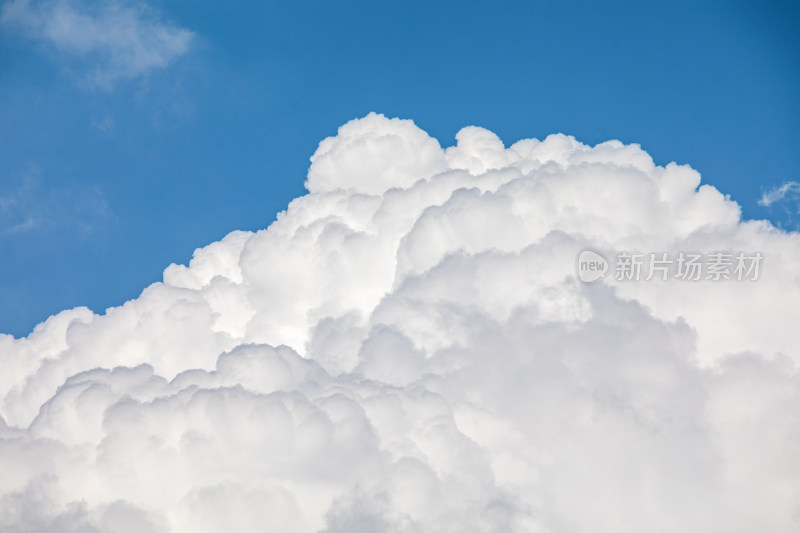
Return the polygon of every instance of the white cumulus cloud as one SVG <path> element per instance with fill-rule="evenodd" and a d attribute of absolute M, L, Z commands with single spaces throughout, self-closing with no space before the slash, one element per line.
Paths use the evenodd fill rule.
<path fill-rule="evenodd" d="M 344 125 L 313 154 L 305 196 L 295 199 L 267 230 L 234 233 L 196 252 L 189 266 L 173 265 L 138 298 L 98 316 L 85 308 L 66 310 L 42 323 L 26 338 L 0 336 L 0 530 L 13 531 L 261 532 L 456 531 L 495 532 L 796 531 L 800 525 L 800 340 L 795 332 L 800 313 L 800 235 L 776 229 L 766 222 L 741 220 L 739 207 L 683 165 L 657 166 L 639 146 L 610 141 L 591 147 L 563 135 L 521 140 L 508 147 L 492 132 L 471 126 L 458 132 L 456 145 L 445 149 L 411 122 L 372 114 Z M 759 251 L 765 258 L 758 281 L 579 282 L 575 275 L 575 257 L 587 247 L 599 251 Z"/>
<path fill-rule="evenodd" d="M 97 85 L 109 87 L 117 81 L 139 77 L 155 69 L 163 68 L 188 51 L 194 34 L 186 29 L 161 21 L 155 11 L 144 3 L 133 3 L 122 0 L 95 2 L 80 0 L 9 0 L 2 8 L 0 19 L 4 25 L 20 28 L 33 38 L 47 43 L 61 52 L 90 61 L 93 65 L 90 80 Z"/>

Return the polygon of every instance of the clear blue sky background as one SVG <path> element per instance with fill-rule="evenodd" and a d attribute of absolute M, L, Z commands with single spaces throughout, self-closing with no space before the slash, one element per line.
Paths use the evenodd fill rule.
<path fill-rule="evenodd" d="M 346 121 L 373 111 L 412 119 L 447 147 L 460 127 L 477 124 L 495 132 L 507 143 L 560 131 L 592 144 L 613 138 L 641 144 L 660 165 L 672 161 L 691 164 L 710 183 L 739 202 L 747 218 L 768 218 L 787 228 L 797 228 L 797 205 L 791 198 L 767 208 L 756 203 L 763 191 L 800 177 L 800 15 L 793 2 L 361 2 L 283 1 L 223 2 L 166 0 L 149 2 L 162 19 L 196 33 L 188 52 L 165 68 L 100 89 L 80 81 L 94 58 L 67 55 L 11 26 L 0 26 L 0 331 L 24 336 L 40 321 L 64 308 L 85 305 L 98 312 L 134 297 L 172 262 L 186 263 L 195 248 L 217 240 L 233 229 L 264 229 L 292 198 L 301 195 L 309 158 L 319 142 Z"/>

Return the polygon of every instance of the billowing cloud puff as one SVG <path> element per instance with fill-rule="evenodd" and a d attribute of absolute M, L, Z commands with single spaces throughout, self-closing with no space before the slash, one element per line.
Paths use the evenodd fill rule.
<path fill-rule="evenodd" d="M 471 126 L 458 132 L 456 145 L 445 149 L 411 122 L 372 114 L 344 125 L 314 153 L 307 183 L 310 194 L 294 200 L 268 229 L 236 233 L 197 251 L 188 266 L 173 265 L 138 298 L 98 316 L 84 308 L 65 311 L 40 324 L 27 338 L 0 337 L 0 527 L 3 531 L 180 532 L 258 531 L 337 532 L 484 531 L 488 532 L 797 531 L 800 526 L 800 339 L 795 332 L 800 314 L 800 235 L 781 231 L 762 221 L 742 221 L 739 208 L 685 165 L 656 166 L 640 146 L 611 141 L 590 147 L 564 135 L 522 140 L 506 148 L 494 133 Z M 615 280 L 584 284 L 575 276 L 576 257 L 586 248 L 608 257 L 619 251 L 761 253 L 764 259 L 757 281 Z"/>

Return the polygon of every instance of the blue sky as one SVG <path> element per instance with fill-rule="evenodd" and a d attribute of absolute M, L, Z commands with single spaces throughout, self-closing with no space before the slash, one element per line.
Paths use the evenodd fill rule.
<path fill-rule="evenodd" d="M 476 125 L 491 129 L 507 143 L 561 131 L 591 145 L 611 138 L 640 143 L 660 165 L 673 161 L 692 164 L 712 184 L 739 202 L 747 218 L 767 218 L 787 229 L 797 229 L 798 187 L 785 187 L 786 196 L 768 205 L 758 204 L 766 192 L 800 179 L 800 34 L 800 10 L 789 2 L 491 2 L 210 2 L 152 1 L 146 10 L 117 0 L 108 3 L 129 18 L 111 18 L 94 4 L 73 0 L 66 2 L 91 31 L 51 29 L 52 1 L 26 3 L 5 1 L 0 40 L 0 331 L 25 336 L 35 324 L 64 308 L 85 305 L 98 312 L 135 297 L 172 262 L 186 263 L 194 250 L 236 229 L 264 229 L 292 198 L 301 195 L 309 158 L 322 138 L 334 134 L 338 125 L 372 111 L 412 119 L 447 147 L 461 126 Z M 127 32 L 103 26 L 120 19 L 147 37 L 144 48 L 132 48 Z"/>

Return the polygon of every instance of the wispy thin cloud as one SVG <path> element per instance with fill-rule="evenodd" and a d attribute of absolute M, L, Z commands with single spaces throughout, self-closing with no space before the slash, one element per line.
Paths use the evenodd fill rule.
<path fill-rule="evenodd" d="M 758 202 L 760 206 L 768 207 L 775 203 L 783 200 L 788 197 L 800 195 L 800 183 L 793 181 L 788 181 L 777 187 L 775 187 L 763 193 L 761 198 Z"/>
<path fill-rule="evenodd" d="M 111 88 L 117 81 L 138 78 L 153 70 L 166 67 L 189 50 L 194 34 L 189 30 L 162 21 L 156 11 L 144 4 L 131 4 L 121 0 L 94 3 L 81 0 L 11 0 L 3 6 L 0 19 L 3 25 L 20 28 L 31 38 L 47 43 L 61 52 L 90 62 L 88 81 L 97 86 Z"/>
<path fill-rule="evenodd" d="M 114 122 L 113 118 L 107 116 L 101 119 L 91 119 L 91 127 L 95 129 L 105 133 L 109 133 L 113 131 L 114 127 Z"/>
<path fill-rule="evenodd" d="M 85 235 L 94 231 L 106 224 L 111 217 L 111 211 L 105 196 L 97 186 L 76 186 L 56 188 L 46 187 L 38 175 L 38 171 L 32 171 L 14 187 L 0 191 L 0 237 L 32 233 L 38 231 L 46 231 L 61 227 L 68 228 L 73 232 Z"/>

